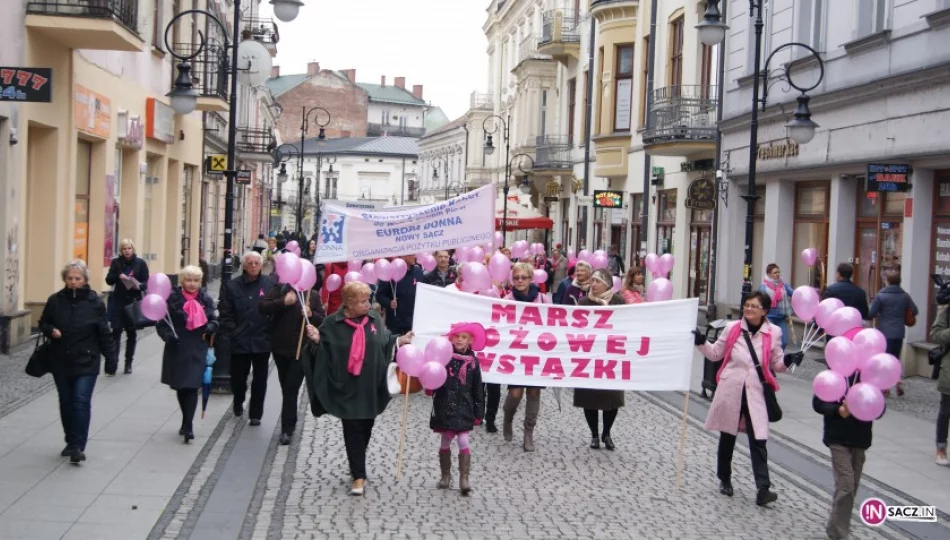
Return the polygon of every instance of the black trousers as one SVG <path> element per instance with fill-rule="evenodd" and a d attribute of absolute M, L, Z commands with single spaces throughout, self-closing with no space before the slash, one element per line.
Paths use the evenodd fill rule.
<path fill-rule="evenodd" d="M 366 453 L 370 440 L 375 419 L 342 419 L 342 423 L 345 447 L 350 468 L 351 475 L 354 480 L 367 478 L 366 469 Z"/>
<path fill-rule="evenodd" d="M 197 407 L 198 401 L 198 389 L 178 389 L 176 392 L 182 415 L 182 423 L 181 427 L 187 432 L 193 432 L 193 421 Z"/>
<path fill-rule="evenodd" d="M 235 403 L 243 405 L 247 388 L 247 379 L 253 366 L 253 374 L 249 411 L 249 419 L 262 419 L 267 386 L 268 368 L 270 353 L 254 353 L 252 354 L 231 354 L 230 381 Z"/>
<path fill-rule="evenodd" d="M 121 337 L 124 331 L 127 338 L 126 344 L 125 359 L 125 364 L 131 364 L 135 353 L 137 341 L 137 332 L 134 326 L 128 326 L 123 328 L 121 325 L 114 328 L 112 334 L 115 353 L 115 362 L 117 363 L 120 356 L 121 348 Z M 118 365 L 105 365 L 106 371 L 111 373 L 116 371 Z"/>
<path fill-rule="evenodd" d="M 501 384 L 485 383 L 485 389 L 487 397 L 486 402 L 486 423 L 489 422 L 494 423 L 499 408 L 501 391 Z"/>
<path fill-rule="evenodd" d="M 757 489 L 762 490 L 771 488 L 767 459 L 766 440 L 760 440 L 756 439 L 749 413 L 745 392 L 743 390 L 740 413 L 740 418 L 745 418 L 746 430 L 748 436 L 753 472 Z M 718 449 L 717 476 L 721 481 L 731 483 L 732 465 L 732 459 L 737 437 L 721 431 Z"/>
<path fill-rule="evenodd" d="M 281 426 L 281 431 L 289 435 L 294 433 L 297 420 L 298 401 L 300 389 L 304 380 L 304 374 L 300 360 L 292 357 L 274 354 L 274 358 L 282 393 Z"/>

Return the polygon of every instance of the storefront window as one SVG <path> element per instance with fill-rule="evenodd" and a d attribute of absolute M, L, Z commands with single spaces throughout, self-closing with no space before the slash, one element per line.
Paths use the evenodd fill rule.
<path fill-rule="evenodd" d="M 882 193 L 866 191 L 866 182 L 863 178 L 858 180 L 858 193 L 860 212 L 857 218 L 854 265 L 855 269 L 854 282 L 866 290 L 871 299 L 884 285 L 884 272 L 892 270 L 901 271 L 901 263 L 904 202 L 907 196 L 903 193 Z"/>
<path fill-rule="evenodd" d="M 932 273 L 940 276 L 945 280 L 950 280 L 950 170 L 935 172 L 935 199 L 931 249 L 932 257 L 931 265 Z M 934 303 L 934 294 L 937 289 L 935 285 L 932 289 L 928 304 L 930 308 L 927 321 L 928 325 L 932 323 L 936 314 L 936 307 Z"/>
<path fill-rule="evenodd" d="M 828 211 L 830 196 L 830 182 L 802 182 L 796 185 L 796 203 L 793 236 L 793 267 L 791 284 L 794 286 L 809 285 L 823 290 L 827 283 L 828 262 L 827 258 L 828 248 Z M 818 254 L 818 262 L 811 267 L 804 265 L 797 255 L 807 248 L 814 248 Z"/>
<path fill-rule="evenodd" d="M 712 210 L 700 210 L 692 209 L 691 213 L 690 236 L 690 255 L 688 271 L 689 275 L 689 297 L 696 297 L 700 299 L 700 304 L 708 304 L 709 266 L 709 258 L 711 243 L 711 232 Z"/>
<path fill-rule="evenodd" d="M 631 223 L 631 251 L 632 253 L 628 267 L 637 267 L 641 266 L 641 260 L 640 253 L 642 238 L 641 234 L 643 197 L 642 194 L 631 195 L 630 215 Z"/>
<path fill-rule="evenodd" d="M 673 239 L 675 227 L 676 209 L 676 190 L 666 190 L 658 192 L 657 205 L 657 213 L 658 217 L 657 230 L 657 247 L 656 252 L 660 254 L 673 253 Z"/>
<path fill-rule="evenodd" d="M 76 165 L 74 215 L 74 232 L 73 259 L 80 259 L 88 262 L 88 233 L 89 211 L 89 195 L 91 172 L 92 143 L 80 140 L 77 145 L 77 161 Z"/>

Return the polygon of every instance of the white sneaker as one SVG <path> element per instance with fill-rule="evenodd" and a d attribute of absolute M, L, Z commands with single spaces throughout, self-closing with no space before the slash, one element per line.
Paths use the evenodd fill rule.
<path fill-rule="evenodd" d="M 935 460 L 936 464 L 943 466 L 950 466 L 950 460 L 945 452 L 941 453 L 938 453 Z"/>

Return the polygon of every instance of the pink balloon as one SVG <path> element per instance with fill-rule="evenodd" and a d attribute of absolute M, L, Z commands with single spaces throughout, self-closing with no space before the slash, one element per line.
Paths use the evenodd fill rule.
<path fill-rule="evenodd" d="M 316 283 L 317 277 L 315 266 L 308 261 L 304 262 L 301 262 L 301 274 L 293 287 L 298 291 L 310 291 Z"/>
<path fill-rule="evenodd" d="M 568 263 L 568 265 L 569 267 L 576 266 L 577 263 L 579 259 L 575 258 L 569 258 Z"/>
<path fill-rule="evenodd" d="M 843 302 L 836 298 L 828 298 L 820 302 L 815 317 L 815 321 L 818 326 L 827 330 L 831 315 L 836 311 L 844 306 Z"/>
<path fill-rule="evenodd" d="M 302 265 L 300 259 L 292 253 L 283 253 L 276 259 L 276 271 L 278 275 L 280 283 L 289 284 L 295 284 L 300 277 L 302 270 Z"/>
<path fill-rule="evenodd" d="M 857 368 L 858 361 L 855 348 L 851 341 L 843 337 L 835 337 L 826 344 L 824 352 L 827 364 L 829 368 L 845 377 L 851 376 Z"/>
<path fill-rule="evenodd" d="M 506 280 L 511 268 L 511 262 L 506 256 L 499 252 L 497 252 L 490 258 L 488 267 L 491 278 L 497 282 L 502 282 Z"/>
<path fill-rule="evenodd" d="M 655 253 L 651 253 L 646 256 L 644 260 L 645 268 L 649 271 L 654 273 L 658 273 L 657 264 L 659 257 Z"/>
<path fill-rule="evenodd" d="M 504 235 L 500 232 L 495 231 L 494 236 L 494 243 L 498 246 L 500 247 L 504 245 Z"/>
<path fill-rule="evenodd" d="M 464 246 L 456 249 L 454 256 L 456 263 L 459 264 L 464 263 L 469 261 L 470 247 Z"/>
<path fill-rule="evenodd" d="M 607 252 L 605 250 L 601 249 L 599 250 L 594 251 L 593 255 L 596 256 L 604 256 L 604 257 L 608 256 Z"/>
<path fill-rule="evenodd" d="M 850 341 L 853 341 L 853 338 L 860 332 L 861 328 L 859 327 L 855 327 L 842 334 L 841 338 L 842 337 Z M 859 367 L 861 362 L 859 357 Z"/>
<path fill-rule="evenodd" d="M 535 254 L 540 255 L 546 254 L 545 253 L 545 246 L 541 243 L 537 243 L 535 246 Z"/>
<path fill-rule="evenodd" d="M 847 393 L 845 401 L 851 414 L 856 418 L 860 420 L 870 422 L 876 420 L 883 414 L 885 406 L 885 399 L 880 389 L 872 385 L 863 382 L 854 385 Z"/>
<path fill-rule="evenodd" d="M 362 275 L 360 272 L 353 271 L 347 273 L 344 277 L 344 282 L 347 283 L 356 282 L 360 282 Z"/>
<path fill-rule="evenodd" d="M 592 255 L 590 251 L 583 249 L 578 253 L 577 257 L 578 259 L 586 262 L 590 262 L 590 259 Z"/>
<path fill-rule="evenodd" d="M 548 275 L 546 271 L 542 269 L 535 269 L 533 276 L 533 283 L 540 285 L 541 284 L 547 282 Z"/>
<path fill-rule="evenodd" d="M 424 362 L 424 354 L 422 350 L 411 344 L 407 344 L 398 349 L 396 356 L 397 365 L 401 371 L 412 377 L 418 377 L 422 369 Z"/>
<path fill-rule="evenodd" d="M 864 365 L 868 359 L 877 354 L 886 352 L 886 339 L 880 331 L 874 328 L 860 329 L 852 339 L 859 361 L 858 369 L 863 371 Z"/>
<path fill-rule="evenodd" d="M 673 293 L 673 287 L 671 282 L 665 278 L 657 278 L 650 283 L 647 289 L 647 302 L 667 301 L 672 299 Z"/>
<path fill-rule="evenodd" d="M 568 249 L 567 251 L 567 255 L 568 259 L 572 259 L 576 258 L 576 253 L 574 249 Z"/>
<path fill-rule="evenodd" d="M 803 250 L 801 254 L 801 259 L 804 264 L 809 267 L 813 266 L 817 259 L 817 251 L 813 248 L 808 248 Z"/>
<path fill-rule="evenodd" d="M 830 318 L 828 327 L 824 330 L 834 336 L 841 336 L 853 328 L 857 328 L 862 326 L 862 318 L 860 313 L 857 309 L 850 307 L 844 307 L 835 311 Z"/>
<path fill-rule="evenodd" d="M 417 260 L 422 267 L 424 271 L 429 272 L 433 270 L 437 267 L 437 262 L 435 258 L 431 254 L 427 254 L 422 258 Z"/>
<path fill-rule="evenodd" d="M 613 278 L 613 284 L 612 291 L 616 293 L 618 293 L 621 291 L 622 283 L 621 279 L 619 277 L 615 276 Z"/>
<path fill-rule="evenodd" d="M 825 370 L 816 375 L 813 381 L 813 392 L 820 400 L 828 402 L 838 402 L 844 397 L 847 391 L 847 381 L 844 376 L 837 372 L 832 370 Z"/>
<path fill-rule="evenodd" d="M 472 248 L 469 252 L 469 260 L 480 263 L 484 263 L 485 254 L 484 250 L 480 247 L 477 246 Z"/>
<path fill-rule="evenodd" d="M 391 263 L 385 259 L 380 259 L 375 262 L 374 268 L 376 279 L 386 282 L 392 280 L 392 274 L 394 269 Z"/>
<path fill-rule="evenodd" d="M 670 273 L 673 268 L 675 263 L 675 257 L 671 254 L 667 253 L 660 256 L 659 261 L 660 266 L 659 271 L 664 278 Z"/>
<path fill-rule="evenodd" d="M 425 390 L 434 390 L 439 388 L 444 384 L 447 379 L 447 375 L 446 368 L 442 365 L 436 362 L 429 361 L 424 363 L 418 376 L 420 382 Z"/>
<path fill-rule="evenodd" d="M 408 267 L 406 262 L 401 258 L 397 258 L 392 261 L 391 265 L 393 268 L 392 280 L 399 281 L 406 275 L 408 271 Z"/>
<path fill-rule="evenodd" d="M 372 284 L 375 284 L 377 280 L 374 263 L 366 263 L 362 268 L 361 272 L 364 282 Z"/>
<path fill-rule="evenodd" d="M 300 249 L 299 244 L 297 241 L 293 241 L 288 242 L 285 247 L 286 249 L 291 251 L 298 250 Z"/>
<path fill-rule="evenodd" d="M 342 278 L 337 274 L 331 274 L 326 280 L 326 288 L 328 292 L 333 292 L 339 289 L 342 285 Z"/>
<path fill-rule="evenodd" d="M 156 294 L 164 300 L 166 301 L 172 290 L 172 284 L 166 274 L 162 273 L 157 273 L 150 276 L 146 285 L 146 289 L 149 294 Z"/>
<path fill-rule="evenodd" d="M 800 286 L 794 290 L 791 301 L 794 312 L 800 318 L 805 321 L 809 321 L 814 318 L 819 306 L 820 298 L 815 289 L 809 286 Z"/>
<path fill-rule="evenodd" d="M 301 251 L 299 247 L 296 247 L 294 248 L 289 251 L 298 257 L 302 256 L 301 255 Z"/>
<path fill-rule="evenodd" d="M 512 258 L 522 259 L 527 253 L 528 251 L 528 245 L 526 241 L 522 240 L 514 243 L 511 247 Z"/>
<path fill-rule="evenodd" d="M 463 289 L 466 292 L 473 292 L 479 290 L 488 288 L 492 286 L 492 280 L 487 268 L 482 264 L 475 262 L 468 262 L 462 267 Z"/>
<path fill-rule="evenodd" d="M 864 362 L 860 377 L 862 383 L 866 383 L 875 387 L 881 390 L 887 390 L 897 384 L 900 380 L 902 372 L 902 367 L 899 360 L 892 355 L 885 353 L 880 353 L 872 356 Z"/>
<path fill-rule="evenodd" d="M 501 298 L 501 297 L 497 289 L 493 287 L 481 290 L 475 292 L 480 295 L 491 298 Z"/>
<path fill-rule="evenodd" d="M 594 270 L 600 269 L 607 268 L 608 264 L 608 260 L 605 256 L 599 255 L 594 255 L 591 260 L 590 263 Z"/>
<path fill-rule="evenodd" d="M 348 272 L 359 272 L 362 267 L 362 261 L 354 259 L 349 261 L 348 262 Z"/>
<path fill-rule="evenodd" d="M 142 300 L 140 304 L 140 308 L 143 315 L 149 320 L 157 322 L 163 319 L 167 313 L 167 301 L 157 294 L 147 294 Z"/>
<path fill-rule="evenodd" d="M 431 340 L 426 344 L 424 357 L 426 362 L 435 362 L 442 366 L 446 365 L 450 362 L 454 349 L 450 341 L 443 337 L 438 337 Z"/>

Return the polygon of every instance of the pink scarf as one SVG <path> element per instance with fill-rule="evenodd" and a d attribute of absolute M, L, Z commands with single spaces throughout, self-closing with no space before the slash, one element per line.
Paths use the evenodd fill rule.
<path fill-rule="evenodd" d="M 773 295 L 772 302 L 773 307 L 776 307 L 780 301 L 781 302 L 784 297 L 785 291 L 785 285 L 783 281 L 776 282 L 768 278 L 763 280 L 763 284 L 771 290 Z"/>
<path fill-rule="evenodd" d="M 772 387 L 774 391 L 778 391 L 779 387 L 778 383 L 774 376 L 770 367 L 771 333 L 769 329 L 768 323 L 764 322 L 760 332 L 764 331 L 763 338 L 763 358 L 759 359 L 763 374 L 767 384 Z M 740 320 L 731 327 L 727 336 L 725 346 L 725 354 L 723 362 L 718 371 L 716 377 L 716 382 L 718 383 L 722 372 L 731 357 L 731 353 L 742 332 L 742 321 Z"/>
<path fill-rule="evenodd" d="M 349 373 L 355 376 L 360 375 L 365 356 L 365 342 L 366 340 L 364 327 L 370 319 L 365 315 L 359 323 L 357 323 L 349 319 L 343 319 L 346 324 L 354 328 L 354 332 L 351 343 L 347 368 Z"/>
<path fill-rule="evenodd" d="M 467 354 L 453 353 L 452 359 L 461 361 L 462 363 L 457 374 L 455 375 L 463 386 L 466 382 L 467 372 L 470 366 L 475 364 L 475 358 L 471 353 Z M 449 371 L 449 375 L 453 375 L 450 369 Z"/>
<path fill-rule="evenodd" d="M 183 308 L 186 318 L 186 330 L 192 331 L 207 324 L 208 320 L 203 307 L 198 300 L 198 292 L 190 293 L 182 288 L 182 293 L 186 301 Z"/>

